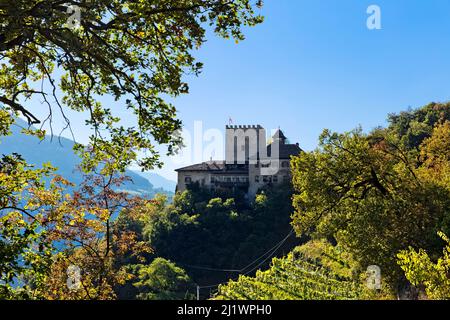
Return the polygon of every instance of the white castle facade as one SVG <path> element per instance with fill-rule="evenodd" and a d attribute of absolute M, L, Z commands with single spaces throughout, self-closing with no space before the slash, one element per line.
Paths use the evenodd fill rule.
<path fill-rule="evenodd" d="M 191 184 L 197 184 L 201 187 L 213 190 L 224 190 L 241 191 L 245 193 L 252 200 L 261 188 L 289 182 L 291 178 L 290 171 L 290 162 L 291 156 L 296 156 L 302 151 L 298 144 L 288 144 L 286 138 L 281 130 L 277 130 L 270 143 L 266 144 L 266 130 L 259 125 L 232 125 L 226 127 L 226 160 L 213 160 L 177 169 L 178 177 L 177 191 L 181 192 L 189 188 Z"/>

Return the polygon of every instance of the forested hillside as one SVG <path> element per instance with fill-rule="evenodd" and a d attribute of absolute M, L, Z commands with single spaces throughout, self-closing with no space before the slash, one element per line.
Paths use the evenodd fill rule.
<path fill-rule="evenodd" d="M 218 298 L 268 299 L 272 298 L 309 299 L 369 298 L 373 299 L 420 298 L 449 299 L 448 237 L 450 232 L 450 104 L 433 103 L 421 108 L 388 116 L 389 125 L 385 128 L 380 127 L 366 134 L 360 128 L 344 133 L 335 133 L 325 130 L 321 136 L 319 146 L 316 150 L 294 157 L 292 165 L 294 193 L 293 200 L 295 211 L 292 217 L 292 224 L 298 236 L 309 236 L 322 241 L 346 254 L 341 262 L 352 266 L 352 286 L 363 287 L 363 296 L 356 290 L 345 291 L 344 295 L 335 288 L 349 288 L 349 282 L 334 281 L 335 263 L 331 267 L 331 274 L 323 271 L 321 264 L 322 257 L 311 265 L 310 261 L 300 258 L 300 263 L 294 263 L 292 252 L 286 259 L 275 259 L 270 270 L 258 273 L 255 278 L 243 277 L 220 288 Z M 381 271 L 381 286 L 376 290 L 367 290 L 366 281 L 370 275 L 368 266 L 378 266 Z M 301 249 L 310 254 L 318 253 L 313 242 Z"/>
<path fill-rule="evenodd" d="M 262 190 L 253 204 L 249 204 L 236 194 L 214 194 L 202 189 L 193 189 L 176 195 L 172 204 L 168 204 L 164 197 L 157 198 L 151 203 L 134 211 L 124 210 L 117 220 L 116 227 L 121 233 L 131 229 L 152 248 L 152 254 L 145 257 L 148 264 L 155 258 L 164 258 L 184 269 L 192 281 L 201 288 L 201 297 L 208 298 L 217 290 L 218 285 L 243 273 L 253 275 L 258 269 L 267 267 L 272 257 L 287 254 L 300 240 L 294 237 L 290 223 L 290 216 L 293 210 L 290 200 L 292 192 L 288 185 L 277 190 Z M 132 280 L 123 287 L 118 289 L 119 297 L 126 298 L 134 298 L 141 295 L 141 290 L 137 290 L 135 284 L 136 280 Z M 142 269 L 146 266 L 133 259 L 126 258 L 118 261 L 129 265 L 138 264 L 132 268 Z M 138 223 L 129 217 L 139 216 Z M 186 293 L 185 292 L 173 292 L 174 296 Z"/>
<path fill-rule="evenodd" d="M 2 298 L 51 299 L 195 299 L 198 291 L 201 299 L 340 299 L 449 298 L 448 265 L 448 236 L 450 228 L 450 104 L 431 104 L 422 108 L 388 116 L 389 126 L 366 133 L 359 128 L 345 133 L 322 132 L 317 150 L 302 153 L 292 159 L 292 182 L 276 188 L 270 187 L 260 190 L 254 201 L 248 202 L 241 193 L 215 193 L 194 184 L 185 192 L 176 194 L 171 203 L 163 194 L 150 199 L 121 191 L 126 178 L 101 170 L 83 174 L 81 182 L 75 185 L 55 173 L 51 166 L 32 168 L 17 154 L 3 156 L 0 166 L 2 216 L 0 220 L 1 240 L 0 252 L 2 256 L 0 294 Z M 378 266 L 381 272 L 380 287 L 372 288 L 367 285 L 371 279 L 367 271 L 369 266 Z M 67 284 L 69 269 L 79 275 L 73 278 L 75 289 Z"/>

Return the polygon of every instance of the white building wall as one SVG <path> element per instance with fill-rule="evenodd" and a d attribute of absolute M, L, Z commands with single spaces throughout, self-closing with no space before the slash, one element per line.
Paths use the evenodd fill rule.
<path fill-rule="evenodd" d="M 177 191 L 182 192 L 186 190 L 188 184 L 198 182 L 200 186 L 209 188 L 211 185 L 211 175 L 209 172 L 195 171 L 190 172 L 188 171 L 180 171 L 179 173 L 178 171 Z M 187 181 L 186 178 L 190 178 Z"/>

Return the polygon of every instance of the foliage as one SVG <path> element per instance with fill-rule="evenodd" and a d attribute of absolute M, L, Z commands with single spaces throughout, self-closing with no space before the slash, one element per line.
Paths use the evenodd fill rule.
<path fill-rule="evenodd" d="M 442 124 L 435 127 L 430 137 L 424 140 L 421 146 L 420 159 L 423 163 L 419 171 L 419 175 L 425 179 L 429 180 L 438 185 L 449 190 L 450 188 L 450 144 L 449 140 L 450 136 L 450 121 L 447 121 Z"/>
<path fill-rule="evenodd" d="M 435 233 L 439 230 L 449 231 L 450 196 L 448 186 L 448 144 L 450 140 L 448 119 L 450 104 L 426 106 L 422 109 L 402 114 L 398 117 L 391 116 L 391 126 L 385 129 L 379 128 L 367 135 L 360 129 L 341 134 L 324 131 L 320 138 L 319 148 L 312 152 L 303 153 L 292 161 L 293 181 L 295 192 L 293 199 L 295 210 L 293 217 L 293 225 L 298 235 L 306 234 L 316 236 L 332 238 L 352 254 L 362 272 L 370 265 L 377 265 L 381 267 L 383 274 L 394 291 L 403 280 L 402 272 L 396 262 L 398 252 L 409 247 L 423 248 L 433 253 L 440 251 L 442 243 Z M 422 125 L 428 128 L 425 134 L 419 134 L 412 129 Z"/>
<path fill-rule="evenodd" d="M 388 118 L 389 126 L 389 130 L 400 140 L 401 144 L 409 150 L 414 149 L 418 149 L 421 144 L 425 139 L 430 137 L 434 128 L 439 124 L 449 119 L 450 119 L 450 103 L 431 103 L 419 109 L 405 111 L 398 114 L 390 114 Z"/>
<path fill-rule="evenodd" d="M 197 191 L 186 191 L 175 196 L 172 204 L 153 203 L 145 209 L 148 220 L 143 228 L 143 235 L 155 252 L 155 257 L 162 257 L 170 260 L 185 268 L 194 281 L 201 285 L 209 285 L 225 281 L 236 274 L 232 270 L 240 270 L 265 253 L 287 235 L 291 229 L 289 223 L 292 210 L 289 199 L 291 195 L 289 188 L 285 187 L 277 190 L 267 190 L 265 203 L 256 203 L 250 207 L 240 203 L 232 198 L 224 199 L 215 196 L 201 190 Z M 293 243 L 297 243 L 296 239 L 288 239 L 276 254 L 281 254 L 293 247 Z M 244 271 L 250 271 L 256 265 L 252 265 Z"/>
<path fill-rule="evenodd" d="M 298 253 L 305 259 L 309 261 L 315 261 L 325 268 L 331 271 L 337 276 L 349 279 L 354 278 L 357 270 L 355 267 L 356 264 L 351 255 L 342 248 L 338 246 L 334 246 L 324 239 L 319 239 L 315 240 L 312 240 L 300 246 L 295 248 L 294 252 Z"/>
<path fill-rule="evenodd" d="M 131 253 L 134 257 L 150 250 L 144 242 L 139 242 L 133 232 L 128 231 L 118 234 L 112 234 L 112 221 L 122 207 L 130 208 L 143 202 L 124 193 L 113 191 L 125 181 L 124 176 L 115 174 L 107 176 L 94 172 L 86 176 L 78 190 L 69 182 L 53 173 L 55 169 L 45 163 L 41 169 L 36 169 L 29 165 L 17 154 L 3 156 L 0 161 L 0 298 L 5 299 L 100 299 L 115 297 L 112 287 L 128 279 L 130 275 L 114 266 L 115 257 Z M 83 272 L 82 279 L 83 291 L 70 291 L 67 286 L 67 268 L 73 265 L 79 266 Z M 6 120 L 8 129 L 10 124 Z"/>
<path fill-rule="evenodd" d="M 20 298 L 29 298 L 34 296 L 33 287 L 43 283 L 43 276 L 51 263 L 51 259 L 53 246 L 45 230 L 40 227 L 39 220 L 42 215 L 41 211 L 43 207 L 51 204 L 51 199 L 59 194 L 55 187 L 46 190 L 42 177 L 51 175 L 53 168 L 46 164 L 42 169 L 35 169 L 27 164 L 18 154 L 7 155 L 0 158 L 0 281 L 0 297 L 5 299 Z M 39 207 L 33 204 L 33 197 L 29 194 L 45 194 Z M 34 275 L 34 284 L 24 283 L 25 279 Z M 23 285 L 11 286 L 15 282 Z"/>
<path fill-rule="evenodd" d="M 344 300 L 358 299 L 363 291 L 351 274 L 351 270 L 341 258 L 335 248 L 322 241 L 314 241 L 295 249 L 284 258 L 274 258 L 269 270 L 257 272 L 255 278 L 241 275 L 237 281 L 231 281 L 227 284 L 219 287 L 219 293 L 214 299 L 227 300 Z M 333 270 L 339 264 L 337 272 Z M 335 254 L 327 256 L 327 252 Z"/>
<path fill-rule="evenodd" d="M 129 223 L 138 228 L 144 220 L 135 206 L 146 207 L 146 202 L 112 190 L 112 186 L 124 182 L 115 175 L 135 160 L 144 169 L 162 165 L 154 144 L 167 144 L 168 153 L 173 153 L 180 142 L 176 132 L 182 125 L 176 118 L 176 108 L 165 99 L 189 92 L 184 75 L 200 73 L 202 66 L 192 55 L 206 40 L 206 28 L 225 38 L 244 39 L 242 28 L 263 22 L 254 10 L 262 6 L 262 1 L 242 0 L 225 1 L 181 0 L 129 1 L 105 0 L 74 1 L 28 0 L 0 2 L 0 136 L 11 134 L 10 128 L 18 116 L 26 119 L 29 125 L 41 123 L 40 129 L 24 128 L 22 133 L 44 138 L 46 125 L 53 135 L 53 117 L 65 120 L 64 130 L 72 131 L 70 114 L 75 111 L 83 115 L 91 132 L 88 145 L 75 144 L 74 149 L 82 158 L 82 170 L 92 174 L 71 196 L 65 193 L 74 186 L 67 181 L 52 174 L 53 168 L 45 164 L 41 170 L 30 167 L 18 154 L 3 156 L 0 161 L 0 298 L 95 299 L 115 298 L 114 288 L 132 277 L 123 267 L 126 260 L 138 262 L 150 253 L 149 246 L 138 238 L 143 234 L 114 226 L 113 219 L 123 207 Z M 67 290 L 67 267 L 77 265 L 83 270 L 81 291 Z M 31 107 L 38 102 L 48 110 L 47 115 Z M 108 107 L 101 103 L 101 96 L 111 96 Z M 43 180 L 51 177 L 52 181 L 46 184 Z M 124 114 L 133 115 L 124 121 Z"/>
<path fill-rule="evenodd" d="M 110 299 L 115 297 L 114 288 L 117 284 L 123 283 L 132 276 L 123 268 L 116 268 L 114 262 L 117 256 L 130 255 L 138 257 L 143 253 L 147 253 L 151 251 L 146 243 L 137 240 L 135 234 L 131 231 L 113 234 L 112 219 L 124 206 L 130 208 L 143 202 L 138 198 L 133 198 L 126 194 L 113 191 L 114 186 L 120 185 L 123 181 L 122 177 L 98 175 L 94 173 L 85 177 L 85 182 L 71 195 L 65 193 L 65 188 L 71 184 L 58 176 L 54 176 L 49 187 L 40 181 L 40 176 L 47 168 L 37 171 L 25 168 L 20 164 L 13 162 L 11 171 L 5 162 L 2 166 L 2 214 L 0 218 L 1 244 L 0 248 L 2 257 L 1 272 L 2 279 L 0 293 L 2 298 L 68 299 Z M 82 270 L 80 287 L 75 290 L 67 286 L 69 266 L 77 266 Z M 13 179 L 15 174 L 19 175 L 17 181 Z M 15 159 L 7 158 L 11 162 Z"/>
<path fill-rule="evenodd" d="M 137 265 L 133 266 L 137 277 L 133 284 L 139 291 L 136 299 L 145 300 L 187 300 L 192 299 L 195 297 L 194 293 L 196 289 L 195 285 L 183 269 L 177 266 L 173 263 L 163 258 L 155 258 L 150 265 Z"/>
<path fill-rule="evenodd" d="M 231 1 L 215 0 L 163 0 L 145 1 L 91 0 L 69 1 L 37 0 L 3 0 L 0 5 L 0 108 L 11 116 L 20 116 L 28 120 L 28 124 L 48 123 L 53 135 L 52 118 L 58 115 L 66 124 L 63 130 L 70 129 L 71 111 L 79 112 L 85 116 L 87 125 L 91 131 L 89 146 L 75 145 L 75 150 L 83 159 L 83 170 L 90 171 L 106 159 L 112 160 L 103 169 L 111 173 L 117 168 L 123 171 L 129 163 L 138 159 L 138 151 L 146 151 L 147 155 L 137 161 L 145 170 L 161 163 L 153 143 L 167 144 L 169 154 L 180 141 L 174 132 L 182 126 L 176 118 L 176 108 L 164 99 L 189 92 L 184 76 L 190 74 L 199 75 L 203 65 L 194 58 L 193 51 L 205 43 L 207 27 L 223 38 L 233 37 L 236 41 L 245 39 L 241 28 L 259 24 L 263 20 L 254 10 L 263 4 L 260 0 L 235 0 Z M 31 106 L 32 102 L 41 102 L 49 112 L 41 117 Z M 108 96 L 112 98 L 108 106 L 99 101 L 101 96 Z M 44 135 L 42 130 L 32 131 L 28 130 L 28 134 Z M 5 121 L 0 120 L 0 132 L 4 132 Z M 125 124 L 122 120 L 125 113 L 129 119 Z"/>
<path fill-rule="evenodd" d="M 403 251 L 398 254 L 399 264 L 404 271 L 407 278 L 413 285 L 424 287 L 426 294 L 429 299 L 434 299 L 445 300 L 450 299 L 450 280 L 449 276 L 450 268 L 450 240 L 442 233 L 438 233 L 446 243 L 446 247 L 443 251 L 443 257 L 439 258 L 435 264 L 423 248 L 417 251 L 412 248 Z"/>
<path fill-rule="evenodd" d="M 128 280 L 133 276 L 122 266 L 118 266 L 114 263 L 119 257 L 130 255 L 140 261 L 144 259 L 142 255 L 151 251 L 148 245 L 138 239 L 136 234 L 131 230 L 126 230 L 122 232 L 114 232 L 113 218 L 124 208 L 132 209 L 135 205 L 143 205 L 145 201 L 122 192 L 113 191 L 114 186 L 120 186 L 123 182 L 124 177 L 97 175 L 87 175 L 79 190 L 72 195 L 66 195 L 65 200 L 56 207 L 45 222 L 46 227 L 52 230 L 53 239 L 64 246 L 63 259 L 54 263 L 47 281 L 46 299 L 108 299 L 115 298 L 114 287 Z M 80 290 L 69 290 L 64 284 L 67 278 L 64 271 L 68 268 L 69 263 L 82 269 L 81 286 Z M 130 216 L 131 220 L 138 217 Z"/>

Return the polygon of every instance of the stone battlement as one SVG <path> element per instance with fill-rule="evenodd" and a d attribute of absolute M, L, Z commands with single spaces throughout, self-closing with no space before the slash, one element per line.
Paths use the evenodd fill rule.
<path fill-rule="evenodd" d="M 226 125 L 226 129 L 258 129 L 262 129 L 262 126 L 260 125 Z"/>

